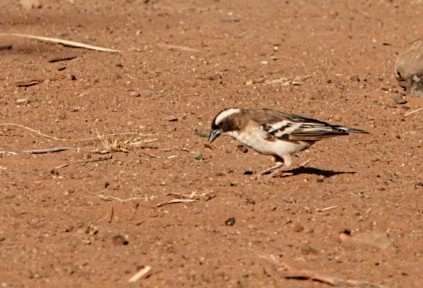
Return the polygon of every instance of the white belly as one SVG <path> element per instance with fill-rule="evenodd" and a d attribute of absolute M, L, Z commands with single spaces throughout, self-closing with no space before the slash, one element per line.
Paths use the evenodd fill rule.
<path fill-rule="evenodd" d="M 271 141 L 267 140 L 267 133 L 263 130 L 257 127 L 248 131 L 251 131 L 247 134 L 240 134 L 236 131 L 230 132 L 228 134 L 242 143 L 247 146 L 263 154 L 276 155 L 282 156 L 285 155 L 292 155 L 301 151 L 309 147 L 311 145 L 306 142 L 294 142 L 279 140 Z"/>

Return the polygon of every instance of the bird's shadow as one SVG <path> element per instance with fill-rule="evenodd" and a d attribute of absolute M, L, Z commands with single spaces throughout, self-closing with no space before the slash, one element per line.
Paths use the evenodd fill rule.
<path fill-rule="evenodd" d="M 356 172 L 352 171 L 339 171 L 327 170 L 311 167 L 306 167 L 303 166 L 289 170 L 286 170 L 283 172 L 288 173 L 292 173 L 292 177 L 293 176 L 304 174 L 310 174 L 320 176 L 327 178 L 337 175 L 342 174 L 356 174 Z"/>

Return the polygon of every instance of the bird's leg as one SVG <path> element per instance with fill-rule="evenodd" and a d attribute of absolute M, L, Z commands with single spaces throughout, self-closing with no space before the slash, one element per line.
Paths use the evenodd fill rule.
<path fill-rule="evenodd" d="M 282 156 L 275 155 L 274 157 L 275 161 L 275 165 L 259 173 L 262 175 L 266 175 L 269 174 L 272 176 L 273 176 L 278 172 L 274 170 L 276 170 L 283 166 L 288 167 L 292 164 L 292 159 L 290 155 L 285 155 L 281 157 Z"/>
<path fill-rule="evenodd" d="M 286 168 L 288 168 L 292 165 L 292 156 L 290 155 L 285 155 L 281 156 L 274 156 L 276 164 L 275 166 L 271 167 L 268 169 L 264 170 L 261 174 L 262 175 L 270 174 L 273 178 L 274 177 L 280 173 L 281 173 L 281 176 L 291 176 L 294 174 L 291 172 L 285 172 Z M 285 169 L 282 169 L 282 171 L 275 171 L 279 168 L 283 166 L 285 166 Z"/>

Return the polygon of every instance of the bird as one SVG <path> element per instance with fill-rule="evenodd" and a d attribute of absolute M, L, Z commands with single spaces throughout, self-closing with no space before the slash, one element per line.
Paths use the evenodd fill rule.
<path fill-rule="evenodd" d="M 213 119 L 211 125 L 211 131 L 208 138 L 209 145 L 222 135 L 226 135 L 236 139 L 244 145 L 262 154 L 274 156 L 275 161 L 275 165 L 259 173 L 263 175 L 271 173 L 274 174 L 279 168 L 283 167 L 287 168 L 291 166 L 293 162 L 292 157 L 299 152 L 306 150 L 315 143 L 323 139 L 339 136 L 345 136 L 351 133 L 361 133 L 368 134 L 368 132 L 360 129 L 350 128 L 335 124 L 331 124 L 320 120 L 295 114 L 291 114 L 269 109 L 256 109 L 228 108 L 219 112 Z"/>

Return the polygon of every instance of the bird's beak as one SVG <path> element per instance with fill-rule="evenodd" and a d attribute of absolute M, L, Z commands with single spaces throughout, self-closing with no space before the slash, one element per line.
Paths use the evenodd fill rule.
<path fill-rule="evenodd" d="M 215 129 L 217 130 L 212 130 L 208 139 L 208 143 L 210 144 L 222 134 L 222 130 L 220 129 Z"/>

